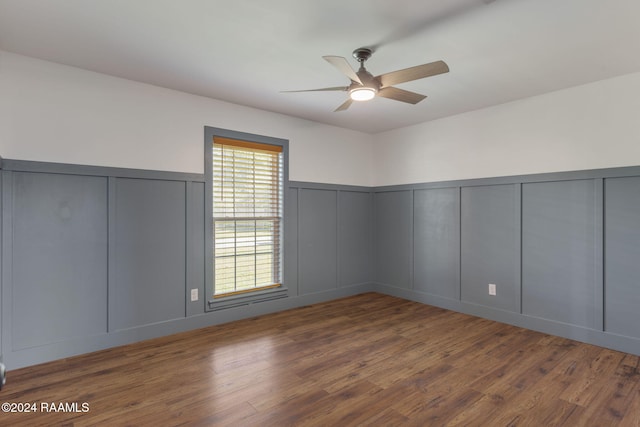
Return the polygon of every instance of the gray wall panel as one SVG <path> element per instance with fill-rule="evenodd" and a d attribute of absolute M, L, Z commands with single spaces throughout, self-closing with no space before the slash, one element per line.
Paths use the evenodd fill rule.
<path fill-rule="evenodd" d="M 617 334 L 633 337 L 640 338 L 640 184 L 640 177 L 606 179 L 605 184 L 605 252 L 606 271 L 605 278 L 605 330 Z"/>
<path fill-rule="evenodd" d="M 186 308 L 186 314 L 189 316 L 203 313 L 205 308 L 206 296 L 205 287 L 210 285 L 205 283 L 204 273 L 205 269 L 205 262 L 204 249 L 205 245 L 204 200 L 205 185 L 201 182 L 188 183 L 189 195 L 188 193 L 187 211 L 189 215 L 189 220 L 187 223 L 189 235 L 187 241 L 189 244 L 186 255 L 187 269 Z M 199 297 L 198 301 L 191 302 L 191 289 L 198 289 Z"/>
<path fill-rule="evenodd" d="M 494 185 L 490 186 L 466 187 L 461 189 L 461 297 L 463 301 L 515 312 L 520 312 L 520 245 L 519 218 L 520 210 L 519 187 L 515 185 Z M 497 296 L 491 296 L 487 293 L 489 283 L 497 285 Z"/>
<path fill-rule="evenodd" d="M 413 213 L 412 202 L 412 191 L 377 192 L 374 196 L 374 241 L 375 253 L 374 260 L 376 281 L 396 287 L 411 288 L 412 244 L 412 217 Z"/>
<path fill-rule="evenodd" d="M 460 299 L 459 257 L 460 251 L 460 215 L 459 188 L 444 188 L 442 189 L 416 190 L 414 196 L 414 289 L 420 291 L 449 298 Z"/>
<path fill-rule="evenodd" d="M 115 276 L 110 283 L 110 301 L 109 312 L 110 330 L 123 329 L 151 323 L 184 317 L 185 313 L 185 183 L 170 181 L 154 181 L 139 179 L 116 179 L 115 232 Z"/>
<path fill-rule="evenodd" d="M 284 242 L 283 255 L 284 273 L 283 271 L 284 284 L 289 290 L 290 295 L 299 295 L 298 284 L 298 205 L 298 189 L 294 188 L 288 188 L 285 200 L 285 207 Z"/>
<path fill-rule="evenodd" d="M 13 176 L 13 208 L 12 212 L 13 230 L 12 293 L 13 297 L 12 350 L 42 345 L 77 337 L 83 337 L 107 332 L 107 182 L 106 178 L 17 172 Z"/>
<path fill-rule="evenodd" d="M 602 318 L 602 302 L 601 273 L 598 278 L 599 236 L 602 232 L 600 220 L 601 207 L 596 206 L 596 188 L 594 179 L 523 184 L 523 224 L 522 228 L 523 266 L 523 313 L 529 315 L 592 328 L 601 328 Z"/>
<path fill-rule="evenodd" d="M 346 286 L 371 282 L 371 277 L 373 238 L 372 234 L 373 230 L 373 197 L 371 193 L 365 192 L 338 191 L 339 209 L 338 215 L 339 227 L 338 239 L 339 247 L 339 286 Z"/>
<path fill-rule="evenodd" d="M 337 288 L 337 195 L 336 191 L 301 189 L 299 194 L 299 294 L 306 294 L 329 290 Z"/>

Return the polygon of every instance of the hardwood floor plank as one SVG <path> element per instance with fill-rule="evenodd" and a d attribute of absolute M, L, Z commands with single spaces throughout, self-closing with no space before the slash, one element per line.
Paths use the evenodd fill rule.
<path fill-rule="evenodd" d="M 535 332 L 376 293 L 369 293 L 128 345 L 9 372 L 7 384 L 1 393 L 3 402 L 88 402 L 89 412 L 61 413 L 0 413 L 0 425 L 25 426 L 73 425 L 254 426 L 422 426 L 426 425 L 503 426 L 511 425 L 554 426 L 640 426 L 640 357 Z"/>
<path fill-rule="evenodd" d="M 597 356 L 588 361 L 588 368 L 583 371 L 579 380 L 572 382 L 561 396 L 561 398 L 571 403 L 577 404 L 586 407 L 596 398 L 606 384 L 598 380 L 603 377 L 612 377 L 614 372 L 624 357 L 625 355 L 622 353 L 606 349 L 601 349 Z"/>
<path fill-rule="evenodd" d="M 463 411 L 459 411 L 455 414 L 454 418 L 450 420 L 449 425 L 455 426 L 476 425 L 491 425 L 497 416 L 508 408 L 511 401 L 520 391 L 508 386 L 503 389 L 497 391 L 493 393 L 483 393 L 482 397 L 469 406 Z"/>

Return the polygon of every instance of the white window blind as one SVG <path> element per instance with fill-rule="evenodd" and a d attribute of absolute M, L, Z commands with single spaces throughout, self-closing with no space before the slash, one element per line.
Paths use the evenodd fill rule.
<path fill-rule="evenodd" d="M 282 147 L 215 137 L 213 145 L 213 221 L 214 243 L 214 298 L 278 286 L 281 284 L 281 251 L 283 162 Z"/>

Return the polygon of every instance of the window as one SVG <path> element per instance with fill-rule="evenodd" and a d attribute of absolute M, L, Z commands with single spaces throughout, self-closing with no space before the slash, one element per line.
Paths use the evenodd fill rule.
<path fill-rule="evenodd" d="M 212 194 L 213 272 L 213 299 L 281 286 L 282 266 L 283 188 L 284 161 L 283 146 L 214 136 L 212 150 Z"/>

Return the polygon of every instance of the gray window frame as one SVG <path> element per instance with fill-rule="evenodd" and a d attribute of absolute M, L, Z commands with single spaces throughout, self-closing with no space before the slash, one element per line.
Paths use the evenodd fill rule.
<path fill-rule="evenodd" d="M 213 168 L 212 160 L 213 148 L 213 138 L 218 137 L 279 146 L 282 147 L 283 159 L 283 191 L 282 198 L 283 210 L 286 205 L 285 200 L 289 183 L 289 140 L 225 129 L 205 126 L 204 146 L 205 162 L 204 166 L 205 176 L 205 287 L 206 302 L 205 311 L 212 311 L 282 298 L 289 296 L 287 287 L 284 282 L 285 270 L 285 258 L 284 237 L 287 232 L 286 209 L 283 213 L 282 228 L 280 239 L 281 257 L 281 286 L 277 288 L 260 290 L 243 294 L 227 296 L 223 298 L 214 298 L 214 251 L 212 217 L 213 219 L 213 180 L 212 176 Z"/>

